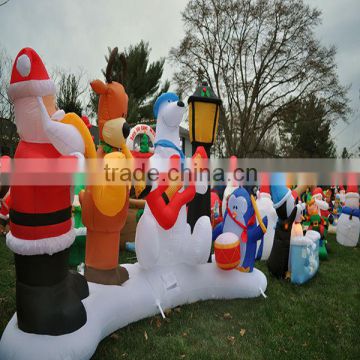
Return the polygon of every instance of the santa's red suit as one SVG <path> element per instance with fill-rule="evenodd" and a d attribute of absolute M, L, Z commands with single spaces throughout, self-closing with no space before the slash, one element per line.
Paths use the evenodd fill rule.
<path fill-rule="evenodd" d="M 10 228 L 11 233 L 7 242 L 8 246 L 15 252 L 25 255 L 30 255 L 47 253 L 50 254 L 63 250 L 71 245 L 75 238 L 75 235 L 72 229 L 70 193 L 70 185 L 56 186 L 49 186 L 23 185 L 21 186 L 11 186 L 11 193 Z M 20 141 L 15 154 L 15 159 L 38 159 L 59 158 L 63 156 L 50 144 L 39 144 Z"/>
<path fill-rule="evenodd" d="M 14 102 L 16 125 L 21 139 L 15 154 L 15 159 L 28 159 L 33 162 L 35 167 L 37 159 L 57 159 L 78 152 L 83 152 L 83 143 L 81 137 L 73 127 L 51 120 L 44 105 L 42 96 L 55 95 L 55 87 L 37 53 L 29 48 L 25 48 L 18 54 L 13 68 L 9 90 L 9 95 Z M 31 255 L 52 254 L 63 250 L 69 247 L 75 239 L 71 218 L 71 197 L 69 184 L 58 186 L 29 184 L 20 186 L 11 186 L 10 231 L 7 237 L 7 245 L 14 252 L 23 255 Z"/>

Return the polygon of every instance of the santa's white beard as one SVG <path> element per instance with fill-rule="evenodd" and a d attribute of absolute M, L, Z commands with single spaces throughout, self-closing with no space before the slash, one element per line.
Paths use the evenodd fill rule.
<path fill-rule="evenodd" d="M 322 200 L 318 199 L 315 199 L 315 201 L 319 209 L 325 211 L 329 209 L 329 204 L 325 201 L 321 199 Z"/>
<path fill-rule="evenodd" d="M 14 106 L 15 112 L 15 121 L 17 126 L 17 130 L 21 139 L 28 142 L 39 143 L 49 143 L 49 140 L 44 131 L 42 123 L 41 114 L 41 110 L 38 102 L 38 98 L 34 97 L 27 97 L 21 98 L 15 100 Z"/>

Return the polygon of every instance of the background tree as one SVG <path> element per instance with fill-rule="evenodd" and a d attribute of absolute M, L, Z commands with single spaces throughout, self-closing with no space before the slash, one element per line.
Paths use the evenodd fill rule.
<path fill-rule="evenodd" d="M 82 96 L 85 92 L 85 88 L 81 90 L 81 84 L 82 72 L 78 75 L 61 73 L 60 78 L 58 85 L 57 103 L 58 107 L 66 112 L 73 112 L 80 116 L 81 116 L 83 111 Z"/>
<path fill-rule="evenodd" d="M 9 120 L 13 122 L 14 120 L 14 109 L 13 105 L 8 96 L 7 91 L 9 86 L 11 73 L 12 69 L 12 61 L 5 50 L 6 49 L 0 49 L 0 118 L 4 118 Z"/>
<path fill-rule="evenodd" d="M 13 105 L 8 96 L 7 92 L 10 80 L 11 73 L 12 67 L 12 62 L 10 58 L 4 49 L 0 49 L 0 155 L 13 155 L 18 143 L 19 139 L 16 126 L 14 122 L 15 118 L 14 113 L 14 109 Z"/>
<path fill-rule="evenodd" d="M 182 15 L 185 32 L 185 36 L 178 47 L 171 49 L 170 58 L 178 70 L 175 74 L 174 80 L 182 92 L 191 93 L 196 83 L 199 67 L 208 82 L 223 100 L 219 130 L 219 142 L 224 144 L 222 149 L 223 155 L 254 156 L 265 150 L 263 146 L 267 143 L 273 144 L 272 138 L 282 120 L 279 115 L 283 113 L 283 109 L 314 94 L 321 99 L 329 121 L 334 122 L 339 118 L 346 118 L 348 109 L 347 89 L 340 85 L 336 72 L 335 55 L 335 47 L 323 47 L 314 37 L 314 29 L 321 22 L 320 11 L 304 4 L 303 0 L 190 0 Z"/>
<path fill-rule="evenodd" d="M 282 120 L 280 124 L 280 146 L 279 153 L 286 157 L 299 158 L 332 158 L 336 157 L 336 147 L 331 136 L 331 122 L 327 117 L 326 109 L 322 101 L 312 95 L 307 99 L 300 101 L 292 102 L 285 108 L 280 116 Z"/>
<path fill-rule="evenodd" d="M 342 152 L 341 154 L 341 158 L 344 159 L 350 159 L 352 156 L 352 154 L 348 152 L 347 147 L 344 147 Z"/>
<path fill-rule="evenodd" d="M 152 110 L 154 102 L 161 92 L 166 92 L 169 88 L 170 84 L 167 80 L 161 88 L 161 80 L 163 73 L 165 59 L 160 59 L 154 62 L 150 63 L 149 58 L 151 50 L 148 43 L 141 41 L 138 45 L 131 46 L 124 51 L 127 67 L 127 69 L 122 69 L 122 63 L 120 59 L 120 54 L 117 55 L 113 69 L 113 78 L 118 78 L 120 73 L 124 71 L 124 85 L 129 98 L 128 123 L 137 123 L 144 119 L 152 119 L 153 115 Z M 90 100 L 89 107 L 92 113 L 96 115 L 98 100 L 96 94 L 92 93 Z M 109 53 L 105 58 L 108 63 L 109 55 L 112 49 L 108 48 Z"/>

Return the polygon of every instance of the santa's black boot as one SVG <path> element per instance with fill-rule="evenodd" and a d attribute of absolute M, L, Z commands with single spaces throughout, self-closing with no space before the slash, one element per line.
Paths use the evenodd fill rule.
<path fill-rule="evenodd" d="M 88 292 L 87 283 L 81 280 L 81 275 L 72 274 L 68 272 L 68 249 L 53 255 L 44 255 L 26 256 L 15 254 L 16 280 L 16 301 L 18 326 L 22 331 L 31 333 L 47 335 L 61 335 L 73 332 L 82 327 L 87 322 L 87 317 L 85 309 L 81 301 L 81 295 L 84 297 Z"/>

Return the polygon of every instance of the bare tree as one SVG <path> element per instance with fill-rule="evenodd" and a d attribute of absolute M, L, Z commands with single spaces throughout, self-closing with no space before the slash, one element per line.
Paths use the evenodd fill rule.
<path fill-rule="evenodd" d="M 0 3 L 0 7 L 8 3 L 10 0 L 6 0 Z"/>
<path fill-rule="evenodd" d="M 4 118 L 14 122 L 14 110 L 13 105 L 8 96 L 7 92 L 9 85 L 12 67 L 12 62 L 10 58 L 4 49 L 0 49 L 0 118 Z"/>
<path fill-rule="evenodd" d="M 328 116 L 333 121 L 340 117 L 345 118 L 349 109 L 347 105 L 347 88 L 340 85 L 336 72 L 335 55 L 335 47 L 325 48 L 315 38 L 313 30 L 320 22 L 320 11 L 304 4 L 303 0 L 190 0 L 182 15 L 185 29 L 185 36 L 180 45 L 170 50 L 170 59 L 179 69 L 173 77 L 180 91 L 189 93 L 194 87 L 200 69 L 204 77 L 223 100 L 220 122 L 220 141 L 226 145 L 222 155 L 255 156 L 267 153 L 268 144 L 273 145 L 276 140 L 276 128 L 281 120 L 279 114 L 293 102 L 299 101 L 313 94 L 322 99 Z"/>

